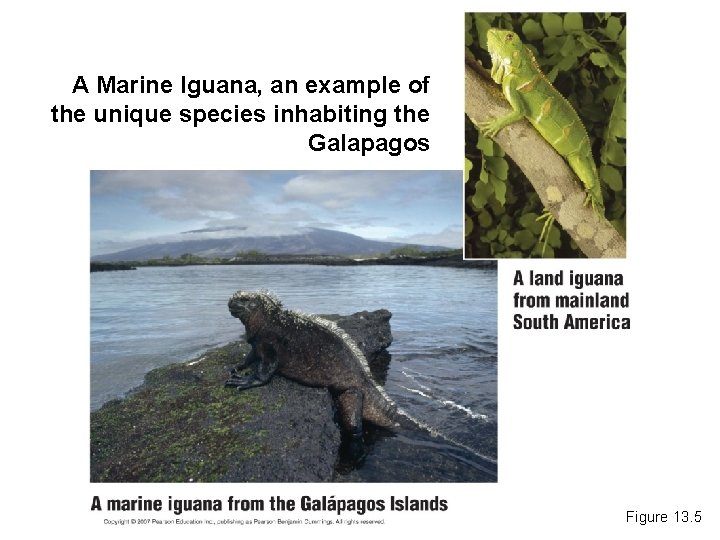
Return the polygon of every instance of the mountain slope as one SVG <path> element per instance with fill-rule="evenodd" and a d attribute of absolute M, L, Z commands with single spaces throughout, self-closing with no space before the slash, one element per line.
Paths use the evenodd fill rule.
<path fill-rule="evenodd" d="M 186 253 L 206 257 L 231 257 L 240 252 L 254 250 L 273 255 L 368 255 L 387 252 L 393 249 L 407 245 L 402 243 L 386 242 L 365 239 L 357 235 L 324 229 L 312 228 L 303 233 L 277 236 L 243 237 L 185 240 L 174 242 L 149 244 L 113 253 L 95 256 L 92 261 L 141 261 L 166 257 L 178 257 Z M 417 246 L 424 251 L 444 250 L 449 248 L 440 246 Z"/>

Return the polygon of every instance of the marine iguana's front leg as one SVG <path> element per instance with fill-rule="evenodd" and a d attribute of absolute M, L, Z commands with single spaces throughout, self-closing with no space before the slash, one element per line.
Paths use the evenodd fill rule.
<path fill-rule="evenodd" d="M 225 382 L 225 386 L 238 388 L 240 390 L 264 385 L 268 383 L 277 369 L 279 362 L 276 351 L 272 345 L 261 345 L 259 349 L 254 344 L 244 361 L 231 371 L 231 378 Z M 254 369 L 250 374 L 243 376 L 238 375 L 238 371 L 246 368 L 254 365 Z"/>
<path fill-rule="evenodd" d="M 255 351 L 255 345 L 251 343 L 251 350 L 247 353 L 242 361 L 236 364 L 234 368 L 229 372 L 233 376 L 244 369 L 249 367 L 260 360 Z M 237 361 L 237 357 L 239 356 L 239 351 L 237 350 L 232 353 L 233 360 Z"/>

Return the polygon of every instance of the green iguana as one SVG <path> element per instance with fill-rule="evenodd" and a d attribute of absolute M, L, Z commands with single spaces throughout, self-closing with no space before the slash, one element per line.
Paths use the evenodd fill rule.
<path fill-rule="evenodd" d="M 591 203 L 594 210 L 599 216 L 604 216 L 604 204 L 597 169 L 592 155 L 589 137 L 578 115 L 571 105 L 552 85 L 542 72 L 531 52 L 514 32 L 491 27 L 487 32 L 488 46 L 492 61 L 491 77 L 497 83 L 502 85 L 502 92 L 514 111 L 504 116 L 479 123 L 482 134 L 492 138 L 503 128 L 526 117 L 546 141 L 565 159 L 584 185 L 587 195 L 585 204 Z M 546 213 L 542 216 L 549 218 L 543 232 L 548 229 L 553 217 Z"/>

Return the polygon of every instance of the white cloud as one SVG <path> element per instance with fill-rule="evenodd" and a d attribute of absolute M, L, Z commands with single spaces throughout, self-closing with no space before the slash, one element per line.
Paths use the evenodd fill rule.
<path fill-rule="evenodd" d="M 448 206 L 460 205 L 461 176 L 452 171 L 326 171 L 287 173 L 228 171 L 92 171 L 93 219 L 98 228 L 93 230 L 93 250 L 109 252 L 146 243 L 228 236 L 269 236 L 293 234 L 307 227 L 334 229 L 373 239 L 453 247 L 462 246 L 462 232 L 448 211 Z M 216 230 L 185 234 L 179 232 L 205 228 Z M 420 233 L 443 227 L 448 227 L 440 232 Z M 122 211 L 127 213 L 123 224 Z"/>
<path fill-rule="evenodd" d="M 94 171 L 92 175 L 91 190 L 93 196 L 114 195 L 122 195 L 137 198 L 153 213 L 172 220 L 185 220 L 201 218 L 236 216 L 247 205 L 251 189 L 244 172 L 230 171 Z"/>
<path fill-rule="evenodd" d="M 384 172 L 318 172 L 302 174 L 291 179 L 283 186 L 283 200 L 298 201 L 317 205 L 329 209 L 339 209 L 348 208 L 361 201 L 381 198 L 394 191 L 404 182 L 410 182 L 406 177 L 413 173 Z"/>

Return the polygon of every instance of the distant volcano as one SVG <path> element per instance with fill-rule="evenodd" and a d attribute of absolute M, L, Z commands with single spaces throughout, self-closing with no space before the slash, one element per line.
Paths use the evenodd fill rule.
<path fill-rule="evenodd" d="M 369 240 L 353 234 L 318 228 L 311 228 L 301 233 L 277 236 L 240 236 L 228 238 L 219 238 L 201 239 L 149 244 L 108 254 L 92 257 L 92 261 L 142 261 L 167 257 L 177 257 L 189 253 L 197 256 L 230 258 L 241 252 L 254 250 L 271 255 L 318 255 L 363 256 L 386 253 L 394 249 L 414 244 Z M 419 250 L 428 251 L 446 250 L 450 248 L 440 246 L 418 246 Z"/>

